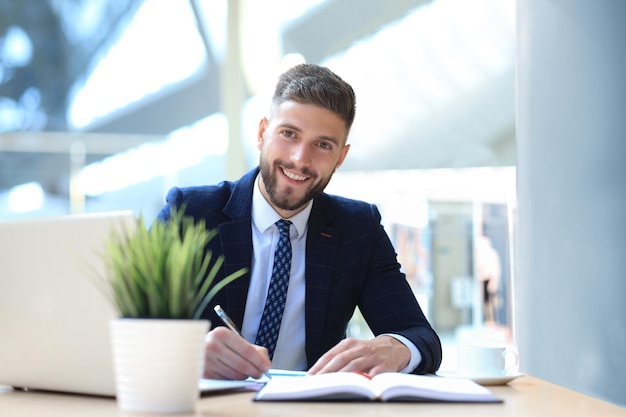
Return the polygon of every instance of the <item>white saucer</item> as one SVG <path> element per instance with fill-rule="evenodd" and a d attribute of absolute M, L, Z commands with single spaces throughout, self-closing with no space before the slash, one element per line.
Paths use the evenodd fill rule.
<path fill-rule="evenodd" d="M 513 373 L 501 375 L 488 376 L 486 375 L 478 375 L 474 376 L 465 374 L 461 374 L 456 372 L 439 372 L 436 374 L 443 377 L 462 378 L 470 379 L 477 383 L 481 385 L 504 385 L 513 380 L 524 375 L 525 374 L 519 373 Z"/>

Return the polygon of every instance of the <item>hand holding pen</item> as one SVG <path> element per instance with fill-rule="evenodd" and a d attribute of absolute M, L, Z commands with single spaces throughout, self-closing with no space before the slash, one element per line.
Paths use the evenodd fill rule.
<path fill-rule="evenodd" d="M 221 307 L 220 305 L 215 305 L 214 310 L 216 313 L 228 328 L 239 335 L 243 337 L 241 333 L 235 324 L 232 320 Z M 267 371 L 263 373 L 267 378 L 272 379 L 271 374 Z"/>

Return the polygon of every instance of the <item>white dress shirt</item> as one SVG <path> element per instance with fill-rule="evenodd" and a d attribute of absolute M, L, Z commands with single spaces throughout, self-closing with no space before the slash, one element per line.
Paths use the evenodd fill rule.
<path fill-rule="evenodd" d="M 278 369 L 307 370 L 307 363 L 305 349 L 305 262 L 307 226 L 313 202 L 310 201 L 306 208 L 291 218 L 290 236 L 292 248 L 292 256 L 291 271 L 286 302 L 274 356 L 272 367 Z M 248 293 L 242 327 L 242 336 L 251 343 L 255 342 L 258 329 L 264 309 L 272 272 L 274 252 L 280 233 L 275 223 L 281 218 L 265 199 L 260 190 L 260 174 L 256 179 L 253 191 L 252 212 L 252 226 L 253 256 L 250 286 Z M 402 336 L 394 334 L 386 334 L 399 340 L 411 350 L 411 359 L 409 365 L 401 372 L 410 372 L 421 362 L 421 354 L 414 344 Z"/>
<path fill-rule="evenodd" d="M 305 349 L 305 255 L 308 218 L 312 207 L 312 200 L 304 210 L 289 219 L 292 223 L 290 230 L 292 253 L 291 269 L 287 297 L 279 334 L 271 367 L 279 369 L 307 370 L 307 363 Z M 264 308 L 272 272 L 274 253 L 280 234 L 275 222 L 281 218 L 265 199 L 260 191 L 259 176 L 257 176 L 253 192 L 252 215 L 253 260 L 251 270 L 251 280 L 247 298 L 241 334 L 250 342 L 254 344 Z"/>

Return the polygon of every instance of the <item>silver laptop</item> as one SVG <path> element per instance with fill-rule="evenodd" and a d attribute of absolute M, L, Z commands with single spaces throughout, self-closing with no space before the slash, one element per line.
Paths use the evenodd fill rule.
<path fill-rule="evenodd" d="M 122 211 L 22 220 L 0 221 L 0 385 L 24 388 L 109 396 L 115 395 L 109 331 L 109 322 L 118 315 L 100 288 L 95 284 L 89 268 L 103 272 L 102 253 L 105 239 L 110 235 L 112 228 L 126 228 L 132 231 L 137 222 L 130 211 Z"/>

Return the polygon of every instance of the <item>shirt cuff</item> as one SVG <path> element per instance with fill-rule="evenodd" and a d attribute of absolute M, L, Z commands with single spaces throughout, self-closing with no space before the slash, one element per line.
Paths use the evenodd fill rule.
<path fill-rule="evenodd" d="M 410 340 L 405 337 L 401 335 L 389 333 L 379 335 L 382 336 L 387 336 L 392 337 L 404 344 L 410 351 L 410 360 L 408 364 L 405 368 L 400 371 L 402 373 L 410 373 L 415 370 L 420 363 L 422 359 L 422 355 L 418 348 Z"/>

